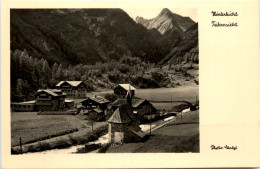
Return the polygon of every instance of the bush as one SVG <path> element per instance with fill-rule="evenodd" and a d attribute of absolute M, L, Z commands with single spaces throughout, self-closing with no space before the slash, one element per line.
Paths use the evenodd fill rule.
<path fill-rule="evenodd" d="M 113 82 L 113 83 L 117 83 L 120 78 L 119 74 L 117 73 L 119 72 L 114 71 L 113 72 L 109 72 L 108 75 L 109 80 Z"/>
<path fill-rule="evenodd" d="M 11 148 L 11 154 L 20 154 L 20 150 L 16 148 L 17 149 Z"/>
<path fill-rule="evenodd" d="M 166 76 L 164 74 L 157 71 L 153 71 L 152 73 L 151 71 L 152 80 L 153 78 L 156 82 L 160 82 L 165 80 Z"/>
<path fill-rule="evenodd" d="M 114 102 L 117 98 L 118 100 L 118 96 L 117 95 L 112 93 L 113 94 L 110 93 L 108 93 L 104 95 L 104 98 L 112 102 Z"/>
<path fill-rule="evenodd" d="M 192 63 L 190 63 L 187 68 L 188 69 L 193 69 L 193 67 Z"/>
<path fill-rule="evenodd" d="M 96 129 L 95 129 L 91 132 L 90 132 L 78 137 L 69 136 L 69 138 L 72 144 L 85 144 L 85 143 L 97 140 L 100 136 L 105 135 L 108 131 L 108 125 L 105 125 L 100 127 Z"/>
<path fill-rule="evenodd" d="M 130 71 L 130 69 L 129 65 L 125 64 L 121 64 L 118 66 L 118 70 L 122 73 L 126 73 Z"/>
<path fill-rule="evenodd" d="M 57 141 L 55 148 L 59 148 L 58 149 L 69 147 L 73 145 L 72 144 L 70 140 L 69 138 L 69 140 L 61 139 Z"/>
<path fill-rule="evenodd" d="M 109 142 L 108 144 L 104 144 L 98 151 L 98 153 L 105 153 L 111 145 Z"/>
<path fill-rule="evenodd" d="M 42 151 L 50 149 L 50 147 L 49 143 L 45 142 L 38 142 L 37 146 L 38 144 L 38 148 L 35 148 L 40 150 L 38 151 Z M 29 145 L 29 147 L 30 147 L 30 146 Z M 29 150 L 28 149 L 28 151 L 29 151 Z"/>

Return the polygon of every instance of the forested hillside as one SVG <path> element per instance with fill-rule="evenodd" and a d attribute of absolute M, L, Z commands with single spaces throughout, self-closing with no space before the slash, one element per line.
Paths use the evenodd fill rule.
<path fill-rule="evenodd" d="M 136 23 L 127 13 L 120 9 L 20 9 L 11 9 L 11 101 L 16 101 L 31 100 L 38 89 L 45 88 L 53 88 L 59 81 L 70 80 L 80 80 L 85 82 L 89 91 L 93 91 L 113 88 L 117 83 L 130 83 L 140 88 L 163 87 L 173 87 L 184 84 L 188 81 L 194 82 L 195 78 L 198 85 L 198 24 L 196 24 L 188 18 L 173 14 L 167 9 L 163 9 L 161 13 L 155 18 L 151 20 L 139 20 L 143 23 Z M 145 25 L 147 21 L 150 26 Z"/>
<path fill-rule="evenodd" d="M 39 9 L 35 10 L 21 9 L 13 9 L 11 12 L 11 50 L 13 51 L 17 49 L 22 50 L 26 50 L 30 56 L 41 59 L 42 58 L 46 59 L 51 65 L 55 63 L 70 64 L 74 65 L 79 63 L 86 64 L 93 64 L 97 62 L 103 63 L 112 59 L 117 60 L 124 56 L 138 57 L 147 62 L 157 63 L 163 58 L 166 53 L 162 53 L 161 47 L 151 35 L 147 29 L 130 18 L 127 13 L 120 9 Z"/>
<path fill-rule="evenodd" d="M 140 59 L 135 57 L 122 57 L 119 61 L 112 60 L 103 64 L 99 62 L 93 65 L 84 65 L 82 64 L 65 66 L 61 64 L 54 63 L 51 67 L 47 60 L 34 58 L 28 55 L 26 51 L 15 50 L 11 54 L 11 101 L 20 101 L 34 99 L 34 95 L 38 89 L 47 88 L 53 88 L 59 81 L 66 80 L 81 80 L 86 83 L 88 91 L 94 91 L 102 89 L 110 89 L 119 83 L 128 83 L 130 82 L 137 87 L 143 88 L 152 87 L 166 87 L 169 82 L 168 76 L 166 71 L 151 70 L 154 68 L 154 64 L 146 63 Z"/>

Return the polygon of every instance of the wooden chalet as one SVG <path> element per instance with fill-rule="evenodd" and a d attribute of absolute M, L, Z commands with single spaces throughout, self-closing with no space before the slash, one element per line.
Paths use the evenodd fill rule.
<path fill-rule="evenodd" d="M 74 98 L 76 99 L 81 98 L 85 98 L 86 96 L 86 84 L 82 81 L 63 81 L 59 82 L 56 86 L 56 88 L 61 90 L 65 93 L 66 93 L 68 98 Z"/>
<path fill-rule="evenodd" d="M 110 101 L 100 96 L 93 96 L 95 97 L 88 98 L 84 100 L 80 103 L 82 103 L 82 107 L 83 106 L 87 109 L 92 109 L 99 108 L 104 111 L 105 110 L 107 109 L 108 105 L 110 102 Z"/>
<path fill-rule="evenodd" d="M 137 114 L 141 121 L 146 120 L 153 119 L 159 116 L 159 113 L 155 107 L 148 101 L 144 99 L 139 99 L 141 98 L 134 97 L 133 99 L 132 97 L 132 101 L 131 106 L 132 104 L 134 114 Z M 116 110 L 118 107 L 127 103 L 127 99 L 118 99 L 112 103 L 111 106 L 113 110 Z"/>
<path fill-rule="evenodd" d="M 99 117 L 102 117 L 103 120 L 104 116 L 105 118 L 106 112 L 110 103 L 110 101 L 100 96 L 93 96 L 95 97 L 88 98 L 82 101 L 81 103 L 83 108 L 82 108 L 81 112 L 84 112 L 84 114 L 95 113 L 97 116 L 100 121 Z"/>
<path fill-rule="evenodd" d="M 112 90 L 114 90 L 114 94 L 115 94 L 121 97 L 125 97 L 127 95 L 128 91 L 130 91 L 132 96 L 136 95 L 135 94 L 135 90 L 136 90 L 132 85 L 128 84 L 119 84 Z"/>
<path fill-rule="evenodd" d="M 56 89 L 42 89 L 38 90 L 35 96 L 36 98 L 35 106 L 36 110 L 45 111 L 49 111 L 60 110 L 64 108 L 64 106 L 66 94 L 60 90 Z"/>

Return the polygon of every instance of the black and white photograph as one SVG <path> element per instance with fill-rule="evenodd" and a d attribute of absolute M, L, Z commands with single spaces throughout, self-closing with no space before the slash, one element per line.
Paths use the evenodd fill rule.
<path fill-rule="evenodd" d="M 34 8 L 10 8 L 10 97 L 11 155 L 58 154 L 111 153 L 200 153 L 199 78 L 199 45 L 197 8 L 178 8 L 173 6 L 162 8 L 119 8 Z"/>

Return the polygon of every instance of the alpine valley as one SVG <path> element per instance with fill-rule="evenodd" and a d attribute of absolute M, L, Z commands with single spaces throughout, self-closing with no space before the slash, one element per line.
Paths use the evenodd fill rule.
<path fill-rule="evenodd" d="M 48 88 L 52 87 L 60 81 L 65 80 L 78 80 L 87 81 L 88 91 L 94 91 L 114 88 L 115 84 L 130 82 L 137 87 L 142 88 L 169 87 L 175 87 L 179 85 L 198 85 L 198 65 L 199 61 L 198 36 L 198 24 L 188 17 L 184 17 L 174 13 L 167 8 L 163 9 L 154 19 L 146 19 L 140 16 L 133 20 L 123 9 L 112 9 L 15 9 L 11 9 L 10 14 L 11 44 L 11 101 L 30 100 L 34 95 L 38 88 Z"/>

